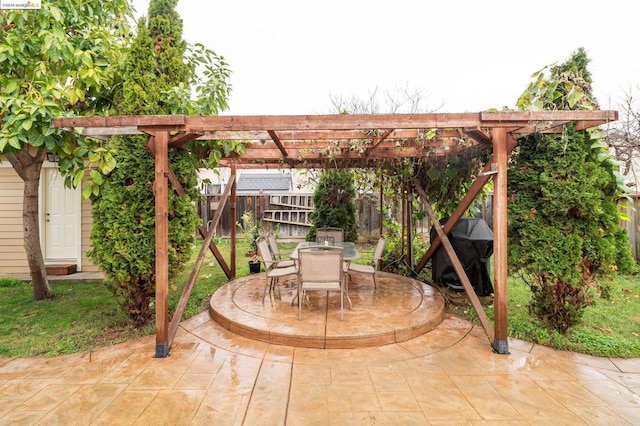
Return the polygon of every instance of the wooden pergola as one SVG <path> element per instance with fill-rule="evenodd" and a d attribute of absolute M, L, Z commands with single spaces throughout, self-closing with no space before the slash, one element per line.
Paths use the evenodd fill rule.
<path fill-rule="evenodd" d="M 414 180 L 413 187 L 421 199 L 438 235 L 416 266 L 417 271 L 422 269 L 440 245 L 444 247 L 477 313 L 494 352 L 508 354 L 507 315 L 507 164 L 509 154 L 517 145 L 518 138 L 536 133 L 560 133 L 568 123 L 573 123 L 578 131 L 617 120 L 617 111 L 487 112 L 472 113 L 437 113 L 415 114 L 353 115 L 233 116 L 127 116 L 60 118 L 53 121 L 52 126 L 90 137 L 105 138 L 116 135 L 147 135 L 146 146 L 155 159 L 156 260 L 156 357 L 166 357 L 206 251 L 210 249 L 229 278 L 235 277 L 235 230 L 232 226 L 231 260 L 228 267 L 212 240 L 214 225 L 208 233 L 203 225 L 199 230 L 205 238 L 202 251 L 177 309 L 169 324 L 168 303 L 168 199 L 169 183 L 180 194 L 185 194 L 168 164 L 168 149 L 182 148 L 194 140 L 235 140 L 247 142 L 245 154 L 234 153 L 222 159 L 220 165 L 230 167 L 232 177 L 222 199 L 230 199 L 231 214 L 235 216 L 235 177 L 237 168 L 301 168 L 324 167 L 329 159 L 331 166 L 361 168 L 374 167 L 383 160 L 409 158 L 418 159 L 433 156 L 451 156 L 462 155 L 483 146 L 490 149 L 491 157 L 445 225 L 441 226 L 420 183 Z M 447 236 L 490 179 L 493 179 L 494 287 L 494 321 L 491 325 Z M 219 209 L 212 221 L 219 220 Z"/>

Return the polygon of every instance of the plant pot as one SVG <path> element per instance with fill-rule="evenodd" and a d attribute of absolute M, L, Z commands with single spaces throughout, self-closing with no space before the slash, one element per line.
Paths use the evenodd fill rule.
<path fill-rule="evenodd" d="M 259 261 L 249 261 L 249 269 L 250 273 L 259 273 L 261 269 L 261 262 Z"/>

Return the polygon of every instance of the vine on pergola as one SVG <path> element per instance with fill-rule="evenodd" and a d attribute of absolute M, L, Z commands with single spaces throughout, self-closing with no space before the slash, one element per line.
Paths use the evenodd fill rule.
<path fill-rule="evenodd" d="M 420 144 L 424 149 L 425 155 L 421 157 L 406 157 L 366 160 L 366 153 L 372 146 L 373 138 L 381 133 L 376 130 L 366 132 L 372 139 L 350 139 L 345 141 L 335 140 L 318 141 L 320 146 L 314 152 L 324 157 L 322 167 L 338 167 L 336 157 L 346 151 L 355 152 L 365 156 L 365 161 L 359 160 L 353 162 L 354 168 L 361 170 L 356 175 L 356 187 L 364 191 L 378 186 L 381 172 L 384 179 L 386 192 L 393 197 L 400 197 L 402 192 L 406 190 L 408 183 L 415 179 L 420 182 L 436 211 L 445 216 L 453 211 L 473 180 L 491 156 L 491 145 L 474 145 L 451 153 L 447 140 L 451 136 L 439 137 L 437 130 L 428 130 L 419 133 L 419 138 L 396 143 L 397 149 L 401 152 L 407 144 Z M 457 139 L 459 145 L 468 145 L 467 140 L 462 136 Z M 341 162 L 339 166 L 348 167 L 349 163 Z M 304 161 L 304 151 L 299 159 Z M 433 146 L 440 145 L 439 149 Z M 425 142 L 430 142 L 428 147 Z"/>
<path fill-rule="evenodd" d="M 465 151 L 450 155 L 386 161 L 381 166 L 388 188 L 407 189 L 407 183 L 415 179 L 420 183 L 436 211 L 443 215 L 447 215 L 453 211 L 473 180 L 491 155 L 491 148 L 487 146 L 478 146 Z"/>
<path fill-rule="evenodd" d="M 365 133 L 372 139 L 325 140 L 315 141 L 315 148 L 300 153 L 298 160 L 304 161 L 305 157 L 322 158 L 319 163 L 315 160 L 315 166 L 325 168 L 347 167 L 355 169 L 355 185 L 359 194 L 376 194 L 382 187 L 380 214 L 385 223 L 384 233 L 387 238 L 387 248 L 383 263 L 385 270 L 394 270 L 398 267 L 403 269 L 407 266 L 413 270 L 413 261 L 419 253 L 406 249 L 414 246 L 420 251 L 427 248 L 422 244 L 414 244 L 424 239 L 424 235 L 400 231 L 407 225 L 413 227 L 414 223 L 401 225 L 397 221 L 403 201 L 412 200 L 411 195 L 413 182 L 417 181 L 424 190 L 434 210 L 443 218 L 451 215 L 491 156 L 491 144 L 473 144 L 461 132 L 448 130 L 442 134 L 439 129 L 419 131 L 416 139 L 395 142 L 395 149 L 401 152 L 409 147 L 420 146 L 424 153 L 421 157 L 410 156 L 380 159 L 371 159 L 366 156 L 375 146 L 375 138 L 381 135 L 381 131 L 369 131 Z M 408 217 L 420 220 L 426 217 L 424 206 L 415 199 L 401 209 L 412 209 Z M 343 153 L 355 152 L 359 158 L 345 161 Z"/>

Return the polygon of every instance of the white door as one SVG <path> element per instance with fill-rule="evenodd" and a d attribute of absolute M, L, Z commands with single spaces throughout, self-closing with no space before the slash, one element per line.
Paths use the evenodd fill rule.
<path fill-rule="evenodd" d="M 45 173 L 45 201 L 44 205 L 45 243 L 45 260 L 77 260 L 78 245 L 80 205 L 79 189 L 69 189 L 64 186 L 64 180 L 60 175 L 57 168 L 46 168 Z"/>

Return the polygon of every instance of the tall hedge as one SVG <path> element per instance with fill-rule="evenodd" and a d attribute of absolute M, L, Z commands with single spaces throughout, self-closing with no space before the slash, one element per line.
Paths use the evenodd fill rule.
<path fill-rule="evenodd" d="M 111 148 L 116 150 L 117 168 L 105 180 L 99 196 L 93 200 L 94 225 L 91 233 L 92 247 L 89 256 L 106 274 L 109 286 L 126 313 L 136 326 L 143 326 L 152 319 L 154 310 L 152 302 L 155 295 L 155 199 L 153 191 L 154 173 L 154 159 L 146 149 L 144 137 L 117 137 L 111 141 Z M 138 32 L 131 49 L 124 71 L 124 82 L 117 113 L 129 115 L 140 114 L 168 114 L 167 93 L 180 83 L 188 84 L 194 71 L 184 59 L 186 44 L 182 38 L 182 22 L 175 9 L 178 0 L 150 0 L 148 21 L 143 18 L 138 24 Z M 195 163 L 187 150 L 170 150 L 170 165 L 189 196 L 181 197 L 169 190 L 169 280 L 173 279 L 189 258 L 197 225 L 199 220 L 193 202 L 198 195 Z"/>
<path fill-rule="evenodd" d="M 561 134 L 537 134 L 521 139 L 509 173 L 509 265 L 521 273 L 532 289 L 532 298 L 528 308 L 531 313 L 549 327 L 563 333 L 579 322 L 585 307 L 592 303 L 596 278 L 608 275 L 615 271 L 628 272 L 634 269 L 627 234 L 621 227 L 616 203 L 621 191 L 616 171 L 616 161 L 609 156 L 600 129 L 578 130 L 568 124 Z M 597 109 L 597 103 L 591 94 L 591 77 L 586 67 L 588 62 L 585 51 L 580 48 L 566 63 L 550 68 L 548 80 L 541 72 L 518 101 L 522 109 Z"/>

